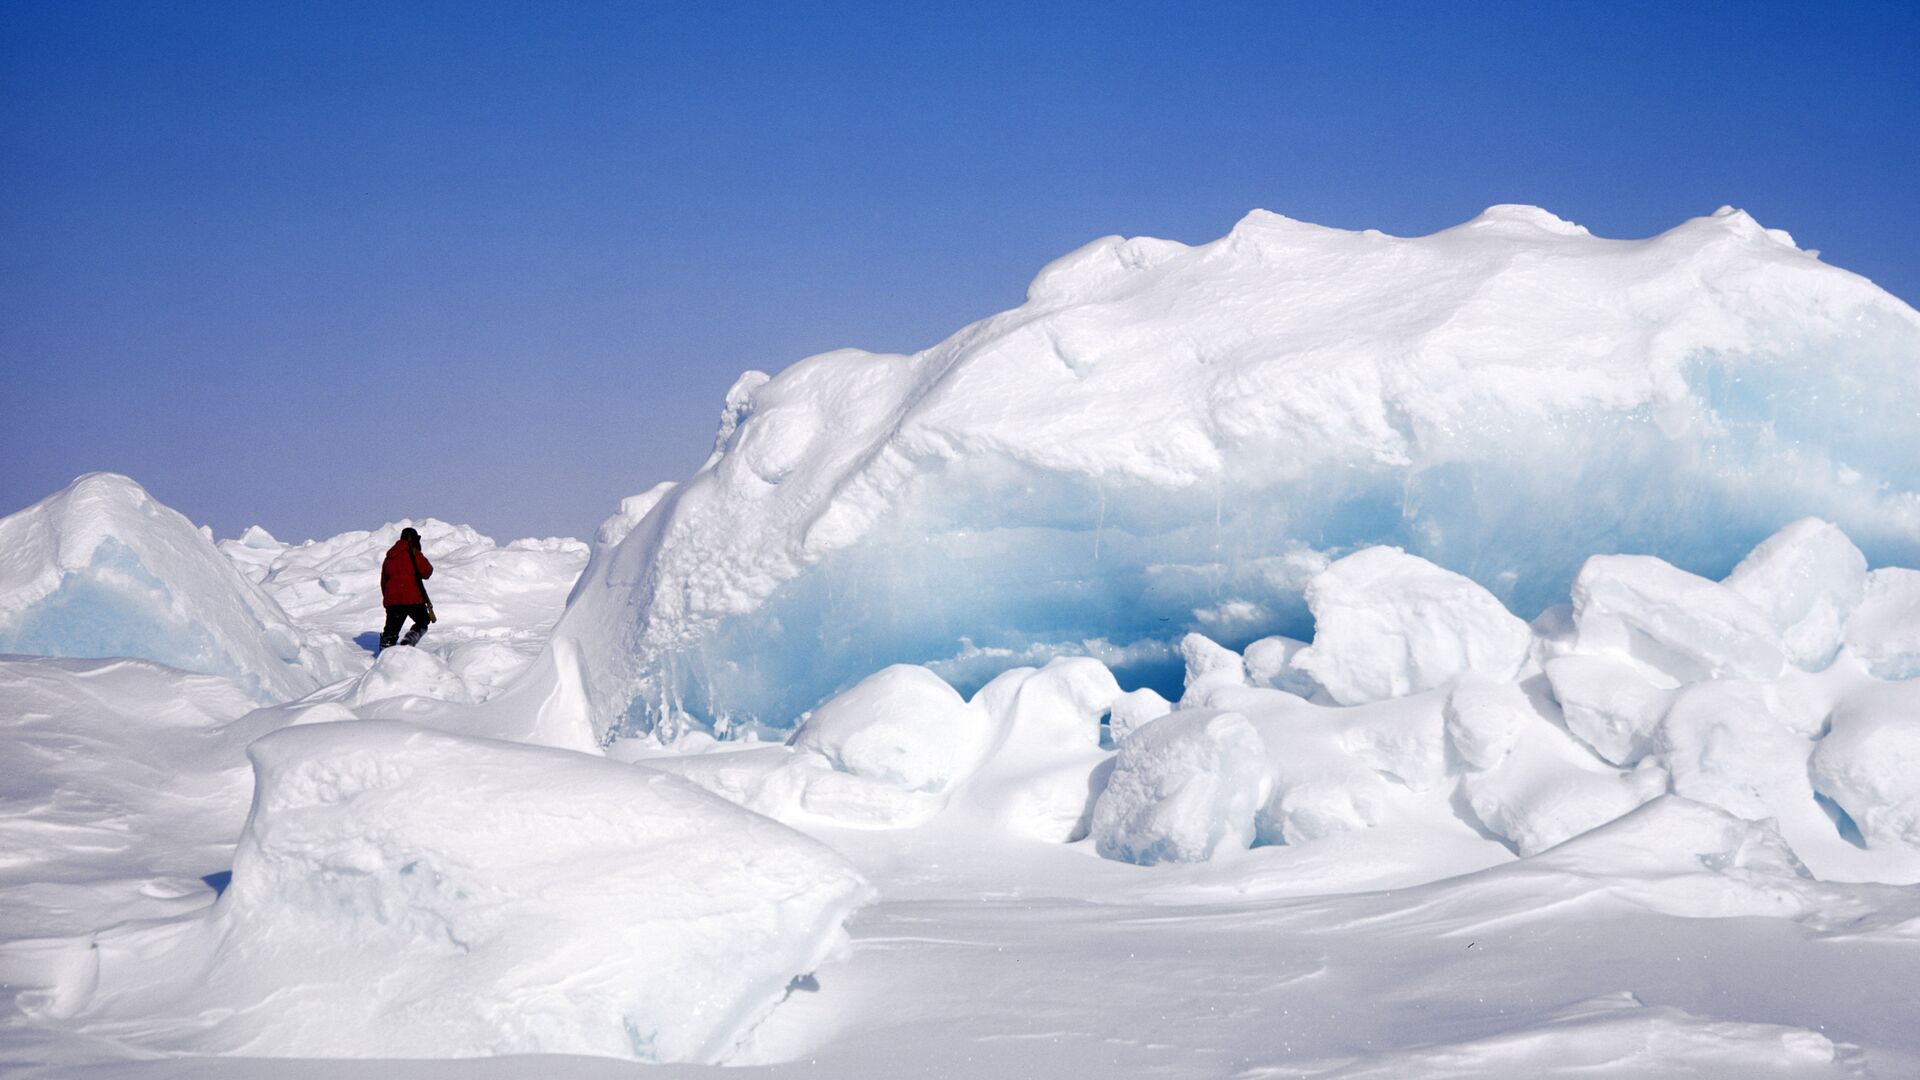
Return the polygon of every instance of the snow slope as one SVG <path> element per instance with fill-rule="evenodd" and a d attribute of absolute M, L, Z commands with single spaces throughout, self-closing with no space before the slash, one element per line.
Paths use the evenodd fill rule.
<path fill-rule="evenodd" d="M 304 694 L 352 669 L 351 649 L 334 637 L 301 629 L 271 597 L 239 574 L 204 533 L 125 476 L 97 472 L 77 478 L 67 489 L 0 520 L 0 653 L 77 657 L 138 657 L 189 671 L 229 676 L 242 682 L 263 700 L 280 700 Z"/>
<path fill-rule="evenodd" d="M 1066 654 L 1108 656 L 1125 679 L 1173 692 L 1181 664 L 1171 645 L 1192 629 L 1236 647 L 1269 634 L 1306 635 L 1305 584 L 1330 559 L 1370 544 L 1391 544 L 1477 582 L 1524 619 L 1565 595 L 1580 562 L 1596 552 L 1652 553 L 1687 571 L 1721 577 L 1760 538 L 1808 513 L 1838 524 L 1876 565 L 1920 560 L 1920 315 L 1863 279 L 1825 264 L 1732 208 L 1643 241 L 1606 241 L 1534 207 L 1499 206 L 1458 227 L 1417 239 L 1328 229 L 1256 211 L 1220 240 L 1196 247 L 1147 238 L 1099 240 L 1043 269 L 1024 303 L 911 357 L 844 350 L 809 358 L 773 377 L 749 372 L 729 393 L 714 456 L 593 562 L 556 634 L 578 687 L 560 697 L 603 729 L 790 727 L 804 710 L 891 661 L 951 671 L 968 692 L 1001 668 Z"/>

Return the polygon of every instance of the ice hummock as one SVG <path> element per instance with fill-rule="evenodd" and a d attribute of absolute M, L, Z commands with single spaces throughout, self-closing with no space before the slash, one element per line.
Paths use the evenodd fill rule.
<path fill-rule="evenodd" d="M 587 755 L 437 733 L 399 723 L 368 721 L 295 726 L 254 742 L 255 796 L 224 895 L 206 914 L 113 928 L 80 945 L 86 971 L 25 1002 L 36 1013 L 106 1038 L 127 1037 L 153 1049 L 282 1057 L 453 1057 L 514 1053 L 592 1054 L 650 1061 L 715 1061 L 844 941 L 843 921 L 872 894 L 859 873 L 826 846 L 662 773 Z"/>
<path fill-rule="evenodd" d="M 1642 241 L 1603 240 L 1533 207 L 1495 207 L 1467 224 L 1418 239 L 1324 228 L 1257 211 L 1209 245 L 1106 237 L 1047 266 L 1022 304 L 910 357 L 843 350 L 809 358 L 773 377 L 751 372 L 729 393 L 716 452 L 696 475 L 623 518 L 584 577 L 556 634 L 582 662 L 576 696 L 601 730 L 788 728 L 813 705 L 890 662 L 926 664 L 969 693 L 1003 667 L 1061 654 L 1102 655 L 1127 684 L 1177 695 L 1182 665 L 1171 645 L 1196 631 L 1237 649 L 1260 637 L 1310 637 L 1304 585 L 1332 559 L 1371 545 L 1392 545 L 1478 583 L 1522 619 L 1561 599 L 1589 554 L 1653 554 L 1683 571 L 1718 580 L 1758 541 L 1807 514 L 1838 524 L 1873 564 L 1920 562 L 1920 460 L 1911 438 L 1920 404 L 1920 314 L 1730 208 Z M 1798 663 L 1820 663 L 1848 594 L 1815 590 L 1760 612 L 1763 642 Z M 1850 573 L 1841 553 L 1813 556 L 1808 571 Z"/>
<path fill-rule="evenodd" d="M 351 670 L 350 648 L 342 640 L 300 628 L 272 598 L 240 574 L 203 532 L 124 475 L 94 472 L 76 479 L 68 488 L 0 521 L 0 653 L 86 658 L 127 657 L 150 660 L 182 670 L 234 678 L 264 700 L 282 700 L 301 695 Z"/>

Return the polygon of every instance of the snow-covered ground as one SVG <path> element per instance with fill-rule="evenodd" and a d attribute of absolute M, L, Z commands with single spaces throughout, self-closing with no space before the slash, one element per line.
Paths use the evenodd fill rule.
<path fill-rule="evenodd" d="M 1601 241 L 1536 209 L 1505 207 L 1437 236 L 1407 241 L 1254 215 L 1213 246 L 1103 240 L 1045 270 L 1024 305 L 912 358 L 836 352 L 734 388 L 713 459 L 694 477 L 629 498 L 593 539 L 493 542 L 463 527 L 420 521 L 440 621 L 422 645 L 373 656 L 379 558 L 405 522 L 291 546 L 257 529 L 219 544 L 124 477 L 92 474 L 0 526 L 0 794 L 0 1071 L 9 1076 L 499 1076 L 704 1075 L 717 1063 L 768 1076 L 1575 1077 L 1920 1076 L 1920 452 L 1920 315 L 1732 211 L 1642 242 Z"/>

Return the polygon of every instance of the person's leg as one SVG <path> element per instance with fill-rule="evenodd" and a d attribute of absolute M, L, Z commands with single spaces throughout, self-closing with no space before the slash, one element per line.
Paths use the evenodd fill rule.
<path fill-rule="evenodd" d="M 405 620 L 408 608 L 399 606 L 387 606 L 386 611 L 385 625 L 379 639 L 379 644 L 382 649 L 391 647 L 397 642 L 401 627 Z"/>
<path fill-rule="evenodd" d="M 410 646 L 416 645 L 427 631 L 428 623 L 425 605 L 414 605 L 404 610 L 412 618 L 412 625 L 400 643 Z"/>

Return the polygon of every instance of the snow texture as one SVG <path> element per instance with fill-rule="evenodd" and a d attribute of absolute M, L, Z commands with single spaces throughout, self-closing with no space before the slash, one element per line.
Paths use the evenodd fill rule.
<path fill-rule="evenodd" d="M 784 995 L 791 980 L 818 967 L 843 941 L 842 922 L 871 892 L 852 868 L 822 845 L 663 774 L 571 753 L 457 737 L 389 722 L 301 725 L 258 741 L 249 749 L 258 778 L 253 807 L 234 858 L 231 886 L 204 917 L 103 931 L 89 949 L 92 978 L 37 1003 L 39 1011 L 103 1036 L 136 1035 L 163 1017 L 199 1018 L 153 1048 L 275 1056 L 439 1057 L 528 1052 L 599 1054 L 655 1061 L 717 1061 Z"/>
<path fill-rule="evenodd" d="M 1807 514 L 1838 524 L 1876 564 L 1920 563 L 1920 460 L 1911 439 L 1920 405 L 1920 315 L 1862 278 L 1828 265 L 1731 207 L 1639 242 L 1601 239 L 1536 207 L 1499 206 L 1460 226 L 1418 239 L 1336 230 L 1256 211 L 1212 244 L 1104 237 L 1044 268 L 1022 304 L 912 356 L 830 351 L 771 376 L 750 372 L 729 392 L 713 457 L 592 565 L 557 633 L 582 661 L 565 701 L 603 730 L 763 725 L 784 730 L 820 701 L 888 662 L 926 663 L 968 694 L 995 674 L 981 663 L 962 676 L 940 665 L 965 653 L 1010 665 L 1096 640 L 1130 658 L 1115 674 L 1173 697 L 1181 673 L 1167 647 L 1195 631 L 1236 649 L 1261 636 L 1309 636 L 1303 587 L 1334 556 L 1388 544 L 1474 580 L 1527 619 L 1565 594 L 1581 560 L 1596 552 L 1647 552 L 1695 574 L 1722 576 L 1759 540 Z M 1758 676 L 1770 651 L 1812 660 L 1824 647 L 1825 616 L 1795 598 L 1728 662 Z"/>

